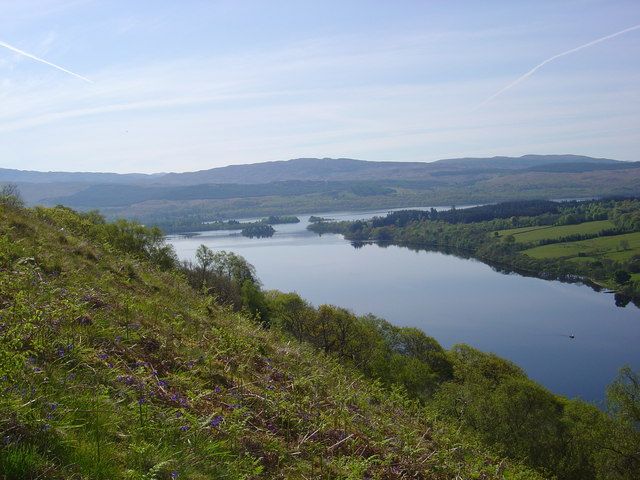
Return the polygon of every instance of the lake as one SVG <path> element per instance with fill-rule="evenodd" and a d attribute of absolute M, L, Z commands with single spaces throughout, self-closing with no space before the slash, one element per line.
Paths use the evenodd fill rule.
<path fill-rule="evenodd" d="M 436 338 L 446 349 L 457 343 L 466 343 L 484 351 L 493 352 L 518 364 L 532 378 L 556 393 L 597 402 L 602 401 L 606 387 L 613 379 L 621 365 L 640 367 L 640 310 L 631 304 L 624 308 L 615 307 L 613 295 L 596 292 L 585 286 L 500 273 L 480 262 L 438 252 L 414 251 L 403 247 L 368 245 L 356 249 L 339 235 L 329 234 L 320 237 L 306 230 L 308 216 L 299 216 L 301 224 L 275 225 L 276 232 L 272 238 L 250 239 L 229 231 L 204 232 L 194 237 L 172 236 L 168 237 L 181 259 L 193 259 L 198 245 L 204 244 L 215 250 L 229 250 L 241 255 L 254 265 L 264 288 L 297 292 L 315 305 L 329 303 L 348 308 L 358 314 L 372 313 L 397 325 L 417 327 Z M 386 210 L 375 212 L 315 214 L 334 219 L 361 219 L 386 214 Z"/>

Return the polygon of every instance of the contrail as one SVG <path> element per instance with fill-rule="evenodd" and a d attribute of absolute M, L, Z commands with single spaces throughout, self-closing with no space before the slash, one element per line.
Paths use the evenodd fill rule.
<path fill-rule="evenodd" d="M 94 83 L 93 81 L 83 76 L 66 69 L 60 66 L 43 59 L 24 51 L 17 48 L 4 42 L 0 41 L 0 46 L 8 49 L 14 52 L 37 61 L 45 64 L 64 72 L 80 79 L 86 82 L 90 83 Z"/>
<path fill-rule="evenodd" d="M 640 29 L 640 24 L 628 28 L 606 36 L 597 39 L 582 45 L 553 56 L 545 60 L 515 80 L 484 100 L 473 109 L 476 110 L 482 107 L 505 92 L 523 81 L 545 65 L 559 58 L 576 52 L 602 42 L 616 37 L 635 30 Z"/>

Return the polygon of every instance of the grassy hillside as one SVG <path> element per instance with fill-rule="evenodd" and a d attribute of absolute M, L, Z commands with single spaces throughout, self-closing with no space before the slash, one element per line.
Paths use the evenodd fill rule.
<path fill-rule="evenodd" d="M 146 244 L 140 230 L 128 224 L 108 225 L 62 208 L 25 211 L 0 204 L 0 474 L 3 479 L 60 478 L 202 479 L 207 478 L 482 478 L 541 478 L 538 474 L 481 447 L 468 432 L 462 433 L 448 422 L 438 421 L 427 410 L 398 390 L 381 387 L 331 357 L 273 330 L 265 330 L 245 315 L 222 306 L 191 288 L 182 274 L 174 270 L 161 271 L 165 252 L 159 243 Z"/>
<path fill-rule="evenodd" d="M 635 232 L 619 235 L 603 237 L 571 242 L 565 242 L 537 247 L 525 250 L 523 253 L 534 258 L 542 259 L 561 258 L 567 260 L 575 257 L 588 258 L 605 258 L 617 261 L 625 261 L 630 259 L 635 256 L 640 255 L 640 232 Z"/>
<path fill-rule="evenodd" d="M 527 243 L 538 242 L 542 240 L 554 240 L 573 235 L 583 235 L 596 234 L 604 230 L 616 228 L 610 220 L 601 220 L 572 225 L 548 225 L 518 228 L 501 230 L 496 233 L 501 237 L 512 235 L 517 243 Z"/>

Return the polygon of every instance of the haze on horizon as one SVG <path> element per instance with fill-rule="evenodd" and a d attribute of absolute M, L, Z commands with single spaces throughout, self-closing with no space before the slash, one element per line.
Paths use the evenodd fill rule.
<path fill-rule="evenodd" d="M 276 2 L 100 2 L 88 0 L 0 1 L 0 133 L 0 167 L 34 170 L 139 172 L 190 171 L 229 165 L 304 157 L 344 157 L 370 160 L 429 161 L 452 157 L 568 153 L 640 161 L 640 28 L 640 2 L 589 0 L 523 2 L 489 1 L 479 10 L 476 2 L 368 2 L 364 1 Z M 591 45 L 593 41 L 629 29 L 625 33 Z"/>

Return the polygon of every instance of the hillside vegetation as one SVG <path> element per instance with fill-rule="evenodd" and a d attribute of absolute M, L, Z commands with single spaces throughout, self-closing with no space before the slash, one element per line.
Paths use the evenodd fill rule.
<path fill-rule="evenodd" d="M 27 210 L 4 204 L 0 206 L 0 438 L 0 479 L 73 478 L 133 479 L 222 478 L 539 478 L 535 473 L 481 447 L 472 435 L 462 434 L 427 412 L 424 406 L 396 388 L 386 388 L 343 365 L 330 354 L 322 354 L 275 329 L 267 330 L 245 313 L 224 305 L 192 288 L 156 232 L 123 222 L 106 225 L 97 215 L 79 215 L 65 208 Z"/>
<path fill-rule="evenodd" d="M 530 380 L 516 365 L 461 344 L 448 352 L 420 330 L 395 327 L 373 316 L 360 317 L 334 306 L 313 307 L 295 294 L 262 291 L 254 269 L 236 254 L 199 248 L 196 264 L 178 264 L 160 231 L 127 222 L 106 223 L 98 214 L 78 214 L 64 207 L 27 209 L 6 201 L 0 204 L 0 431 L 0 478 L 130 478 L 134 479 L 219 478 L 368 478 L 633 479 L 640 465 L 638 374 L 624 369 L 609 391 L 608 414 L 580 401 L 560 398 Z"/>

